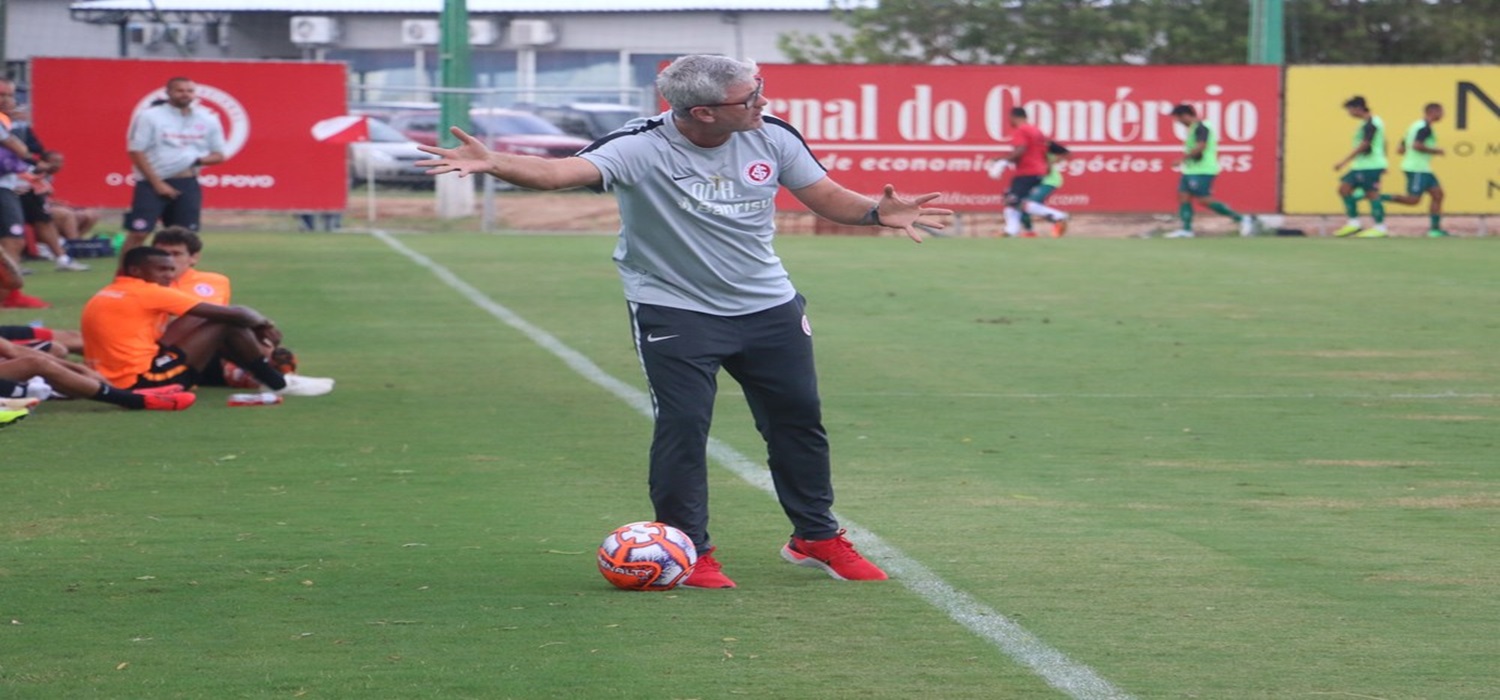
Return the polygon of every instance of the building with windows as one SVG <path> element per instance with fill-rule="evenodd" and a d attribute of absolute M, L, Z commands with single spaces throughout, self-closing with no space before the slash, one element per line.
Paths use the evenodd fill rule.
<path fill-rule="evenodd" d="M 418 101 L 428 99 L 438 71 L 438 21 L 444 0 L 9 0 L 5 3 L 4 54 L 10 71 L 25 81 L 25 61 L 34 56 L 56 56 L 238 60 L 273 59 L 345 61 L 349 66 L 355 101 Z M 777 41 L 786 32 L 821 34 L 848 31 L 834 13 L 874 0 L 467 0 L 473 85 L 516 100 L 639 99 L 662 61 L 686 53 L 717 53 L 773 62 L 785 60 Z"/>

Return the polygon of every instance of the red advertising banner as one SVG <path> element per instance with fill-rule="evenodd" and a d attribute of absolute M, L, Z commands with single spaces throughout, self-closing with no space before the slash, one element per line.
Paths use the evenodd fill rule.
<path fill-rule="evenodd" d="M 1277 209 L 1277 165 L 1280 134 L 1280 69 L 1274 66 L 1068 67 L 853 65 L 761 65 L 769 112 L 795 125 L 835 180 L 856 191 L 876 193 L 888 182 L 907 193 L 943 191 L 942 205 L 959 210 L 999 211 L 1011 174 L 996 180 L 987 175 L 985 164 L 1010 152 L 1008 113 L 1014 107 L 1025 107 L 1034 125 L 1073 152 L 1063 169 L 1065 183 L 1048 202 L 1067 211 L 1122 212 L 1174 212 L 1184 130 L 1169 114 L 1182 101 L 1194 105 L 1201 117 L 1219 127 L 1221 172 L 1213 192 L 1239 210 L 1271 212 Z M 795 200 L 785 196 L 779 205 L 796 206 Z"/>
<path fill-rule="evenodd" d="M 49 149 L 62 152 L 67 160 L 55 181 L 59 198 L 79 205 L 127 209 L 135 180 L 126 151 L 126 134 L 133 115 L 164 95 L 167 79 L 181 75 L 196 82 L 198 105 L 217 113 L 225 130 L 227 162 L 206 168 L 200 176 L 206 209 L 339 210 L 346 206 L 348 181 L 345 145 L 316 142 L 310 130 L 319 120 L 345 114 L 345 64 L 265 61 L 238 62 L 37 58 L 32 63 L 32 115 L 38 134 Z"/>

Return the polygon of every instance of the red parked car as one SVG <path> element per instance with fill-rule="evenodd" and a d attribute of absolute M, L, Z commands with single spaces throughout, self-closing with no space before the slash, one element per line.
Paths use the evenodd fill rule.
<path fill-rule="evenodd" d="M 472 133 L 496 151 L 552 158 L 561 158 L 571 156 L 590 144 L 588 140 L 569 135 L 545 120 L 531 113 L 515 110 L 495 108 L 477 108 L 470 111 L 470 117 L 473 127 Z M 439 111 L 418 111 L 394 114 L 390 119 L 390 124 L 413 141 L 428 145 L 437 145 L 440 116 Z"/>

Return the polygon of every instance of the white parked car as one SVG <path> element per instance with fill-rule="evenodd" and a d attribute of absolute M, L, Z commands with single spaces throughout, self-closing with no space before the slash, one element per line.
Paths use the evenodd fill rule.
<path fill-rule="evenodd" d="M 418 161 L 432 157 L 416 147 L 419 145 L 385 122 L 375 118 L 368 118 L 369 141 L 350 143 L 348 162 L 351 182 L 357 185 L 367 183 L 371 172 L 377 184 L 397 184 L 417 186 L 431 186 L 433 178 L 425 173 L 426 168 L 414 165 Z"/>

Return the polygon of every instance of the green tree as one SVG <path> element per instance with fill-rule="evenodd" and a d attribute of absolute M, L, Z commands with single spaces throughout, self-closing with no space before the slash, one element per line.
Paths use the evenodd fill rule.
<path fill-rule="evenodd" d="M 1500 3 L 1495 0 L 1289 0 L 1287 4 L 1287 56 L 1290 63 L 1331 64 L 1356 63 L 1386 64 L 1493 63 L 1497 57 L 1497 39 L 1500 35 Z"/>
<path fill-rule="evenodd" d="M 877 6 L 834 10 L 852 30 L 847 34 L 823 36 L 793 33 L 781 37 L 780 46 L 794 61 L 822 63 L 1043 64 L 1057 65 L 1138 63 L 1147 64 L 1240 64 L 1246 60 L 1249 11 L 1247 0 L 881 0 Z M 1494 63 L 1500 34 L 1500 0 L 1286 0 L 1287 57 L 1294 63 Z"/>

